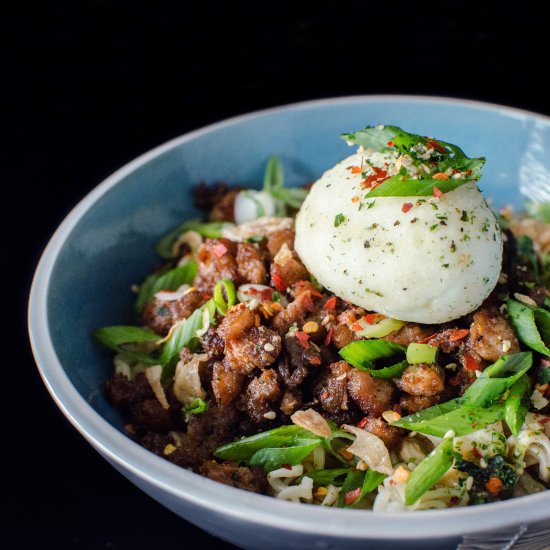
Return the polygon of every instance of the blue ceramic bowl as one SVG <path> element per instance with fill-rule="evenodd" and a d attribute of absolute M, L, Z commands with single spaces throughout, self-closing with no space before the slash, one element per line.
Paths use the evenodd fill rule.
<path fill-rule="evenodd" d="M 550 491 L 515 500 L 469 508 L 404 514 L 322 508 L 285 502 L 228 487 L 184 470 L 141 448 L 124 434 L 121 415 L 104 399 L 99 387 L 112 373 L 112 356 L 93 342 L 89 333 L 101 326 L 134 322 L 130 286 L 150 272 L 156 261 L 153 246 L 161 234 L 196 214 L 190 196 L 190 188 L 199 181 L 222 181 L 259 186 L 267 159 L 274 154 L 282 158 L 287 182 L 298 184 L 315 179 L 351 151 L 338 134 L 378 123 L 394 124 L 413 132 L 434 136 L 461 145 L 469 156 L 487 156 L 487 160 L 480 186 L 496 207 L 509 204 L 522 207 L 523 193 L 532 198 L 550 191 L 550 118 L 494 105 L 448 99 L 396 96 L 365 96 L 307 102 L 240 116 L 184 135 L 141 156 L 104 181 L 75 207 L 53 236 L 40 261 L 32 287 L 29 311 L 29 330 L 36 361 L 52 397 L 76 429 L 120 472 L 163 505 L 209 532 L 246 548 L 364 548 L 367 541 L 381 548 L 455 548 L 462 536 L 550 518 Z"/>

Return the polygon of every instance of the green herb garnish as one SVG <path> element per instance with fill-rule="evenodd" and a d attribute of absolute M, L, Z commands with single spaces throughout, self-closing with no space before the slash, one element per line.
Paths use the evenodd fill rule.
<path fill-rule="evenodd" d="M 395 150 L 410 157 L 416 166 L 423 164 L 430 166 L 430 173 L 414 179 L 407 174 L 399 173 L 387 179 L 369 192 L 368 197 L 403 196 L 432 196 L 436 187 L 440 192 L 445 193 L 453 190 L 467 183 L 478 180 L 481 176 L 481 170 L 485 162 L 484 158 L 468 158 L 458 146 L 439 140 L 407 132 L 395 126 L 386 125 L 368 127 L 353 133 L 344 134 L 340 136 L 349 143 L 373 149 L 381 152 Z"/>

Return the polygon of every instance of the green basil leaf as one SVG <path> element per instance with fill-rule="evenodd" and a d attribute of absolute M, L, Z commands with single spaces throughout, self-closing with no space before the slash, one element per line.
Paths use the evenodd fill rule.
<path fill-rule="evenodd" d="M 550 350 L 545 344 L 537 327 L 535 317 L 535 309 L 527 306 L 516 300 L 508 299 L 507 304 L 509 318 L 514 328 L 519 340 L 524 344 L 534 350 L 542 354 L 550 357 Z M 546 325 L 544 321 L 543 323 L 546 332 Z M 539 317 L 542 315 L 539 312 Z"/>
<path fill-rule="evenodd" d="M 273 195 L 273 190 L 278 190 L 284 187 L 284 174 L 281 162 L 277 156 L 272 156 L 268 161 L 264 175 L 263 186 L 263 190 Z"/>
<path fill-rule="evenodd" d="M 478 180 L 481 176 L 481 170 L 485 162 L 485 158 L 468 158 L 458 146 L 442 141 L 406 132 L 395 126 L 385 126 L 381 125 L 364 129 L 353 133 L 343 134 L 341 137 L 350 143 L 374 149 L 378 151 L 384 151 L 394 148 L 411 157 L 416 164 L 427 162 L 418 152 L 417 146 L 421 145 L 423 149 L 428 148 L 432 149 L 429 161 L 433 164 L 432 173 L 444 172 L 451 170 L 456 173 L 461 172 L 465 174 L 462 178 L 441 179 L 428 178 L 420 180 L 407 178 L 406 174 L 398 174 L 386 180 L 369 192 L 368 197 L 399 196 L 432 196 L 436 186 L 443 193 L 451 191 L 467 183 Z"/>
<path fill-rule="evenodd" d="M 380 125 L 376 126 L 370 126 L 352 133 L 343 133 L 340 137 L 349 143 L 367 148 L 371 148 L 378 151 L 383 151 L 392 148 L 388 144 L 397 135 L 402 131 L 399 127 L 388 125 Z"/>
<path fill-rule="evenodd" d="M 517 437 L 523 424 L 530 405 L 530 381 L 528 376 L 524 374 L 511 386 L 504 405 L 505 409 L 504 419 L 515 437 Z"/>
<path fill-rule="evenodd" d="M 392 423 L 392 425 L 425 434 L 443 437 L 450 430 L 454 431 L 456 436 L 466 435 L 504 418 L 504 409 L 502 405 L 493 405 L 485 408 L 465 406 L 461 397 L 438 405 L 436 405 L 400 419 Z"/>
<path fill-rule="evenodd" d="M 195 231 L 205 238 L 218 238 L 222 237 L 222 232 L 225 227 L 233 227 L 234 224 L 227 222 L 202 222 L 198 220 L 189 220 L 180 225 L 168 233 L 157 242 L 156 249 L 157 253 L 163 258 L 171 260 L 174 256 L 172 249 L 174 243 L 181 234 L 187 231 Z"/>
<path fill-rule="evenodd" d="M 224 460 L 229 460 L 249 462 L 252 456 L 258 451 L 264 448 L 274 448 L 294 445 L 299 441 L 305 439 L 314 439 L 315 435 L 301 427 L 294 425 L 286 425 L 248 437 L 242 438 L 217 448 L 213 454 L 218 458 Z"/>
<path fill-rule="evenodd" d="M 481 375 L 464 393 L 462 397 L 464 404 L 470 407 L 484 407 L 492 403 L 497 399 L 531 368 L 532 364 L 532 352 L 521 352 L 510 355 L 501 358 L 483 371 Z"/>
<path fill-rule="evenodd" d="M 405 490 L 405 504 L 409 506 L 417 502 L 421 497 L 425 493 L 447 472 L 452 465 L 454 460 L 453 438 L 447 438 L 442 442 L 424 459 L 420 462 L 407 479 Z"/>
<path fill-rule="evenodd" d="M 144 304 L 153 299 L 156 293 L 162 290 L 175 290 L 184 284 L 192 285 L 198 270 L 197 261 L 192 261 L 186 264 L 167 271 L 152 274 L 145 279 L 140 288 L 135 304 L 135 308 L 138 314 L 142 311 Z"/>
<path fill-rule="evenodd" d="M 389 341 L 372 339 L 373 340 L 361 340 L 352 342 L 340 350 L 339 355 L 346 361 L 355 367 L 361 369 L 373 369 L 375 360 L 389 358 L 399 354 L 404 356 L 405 352 L 404 347 Z"/>
<path fill-rule="evenodd" d="M 351 468 L 332 468 L 334 469 L 311 470 L 305 474 L 313 480 L 314 485 L 319 486 L 325 486 L 331 484 L 337 486 L 341 486 L 344 480 L 338 479 L 351 472 Z"/>
<path fill-rule="evenodd" d="M 300 464 L 315 448 L 321 444 L 321 439 L 305 439 L 300 441 L 300 444 L 295 446 L 270 448 L 263 448 L 255 452 L 250 459 L 249 463 L 253 466 L 262 466 L 266 473 L 279 468 L 283 465 L 287 464 L 292 466 Z"/>
<path fill-rule="evenodd" d="M 444 180 L 427 178 L 420 180 L 409 179 L 401 180 L 402 176 L 396 175 L 382 182 L 382 183 L 375 188 L 370 190 L 367 196 L 368 198 L 381 197 L 388 197 L 392 196 L 397 197 L 428 196 L 433 196 L 435 186 L 442 192 L 446 193 L 454 190 L 463 185 L 479 179 L 479 176 Z"/>

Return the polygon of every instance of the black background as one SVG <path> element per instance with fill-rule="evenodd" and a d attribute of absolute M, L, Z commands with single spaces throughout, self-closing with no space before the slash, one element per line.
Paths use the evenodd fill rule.
<path fill-rule="evenodd" d="M 3 93 L 2 202 L 3 333 L 4 337 L 1 429 L 2 439 L 2 500 L 8 511 L 1 514 L 0 545 L 5 548 L 79 548 L 126 549 L 181 546 L 191 550 L 208 546 L 222 549 L 232 547 L 194 528 L 153 501 L 115 471 L 76 432 L 57 409 L 39 378 L 29 347 L 25 316 L 32 274 L 46 241 L 71 208 L 106 176 L 146 150 L 193 129 L 241 113 L 302 100 L 347 95 L 385 93 L 435 95 L 475 99 L 514 106 L 550 115 L 548 77 L 550 70 L 547 14 L 541 11 L 542 2 L 517 2 L 510 7 L 501 2 L 411 1 L 407 3 L 360 0 L 276 1 L 251 3 L 198 0 L 169 3 L 103 0 L 66 2 L 20 2 L 1 13 Z"/>

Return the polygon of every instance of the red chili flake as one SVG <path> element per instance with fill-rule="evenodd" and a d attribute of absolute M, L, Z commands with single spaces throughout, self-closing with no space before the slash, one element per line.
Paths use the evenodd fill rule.
<path fill-rule="evenodd" d="M 310 364 L 315 365 L 321 365 L 321 357 L 319 356 L 314 356 L 309 359 Z"/>
<path fill-rule="evenodd" d="M 292 465 L 288 464 L 282 464 L 281 466 L 286 469 L 288 470 L 292 470 Z"/>
<path fill-rule="evenodd" d="M 393 147 L 394 145 L 395 144 L 391 141 L 388 141 L 387 144 L 389 147 Z"/>
<path fill-rule="evenodd" d="M 476 360 L 470 355 L 466 353 L 464 354 L 465 364 L 465 368 L 468 370 L 473 371 L 480 370 L 480 366 Z"/>
<path fill-rule="evenodd" d="M 403 213 L 407 213 L 409 211 L 413 208 L 413 204 L 411 203 L 404 203 L 401 210 L 402 210 Z"/>
<path fill-rule="evenodd" d="M 263 302 L 271 302 L 272 300 L 273 291 L 270 289 L 263 289 L 260 293 L 260 297 Z"/>
<path fill-rule="evenodd" d="M 306 291 L 300 295 L 300 299 L 301 303 L 304 307 L 306 309 L 311 312 L 315 311 L 315 306 L 312 297 L 312 292 L 310 291 Z"/>
<path fill-rule="evenodd" d="M 323 399 L 327 399 L 330 395 L 328 391 L 323 391 L 320 396 Z"/>
<path fill-rule="evenodd" d="M 372 168 L 375 173 L 369 176 L 361 183 L 364 187 L 368 187 L 373 188 L 379 185 L 389 177 L 386 170 L 381 169 L 377 167 L 373 166 Z"/>
<path fill-rule="evenodd" d="M 464 338 L 469 335 L 469 330 L 467 329 L 453 329 L 448 331 L 449 337 L 449 341 L 452 342 L 460 340 Z"/>
<path fill-rule="evenodd" d="M 327 333 L 327 334 L 324 341 L 324 345 L 327 346 L 329 345 L 332 339 L 333 333 L 333 329 L 330 329 Z"/>
<path fill-rule="evenodd" d="M 302 347 L 306 350 L 310 348 L 309 339 L 309 335 L 306 333 L 302 331 L 296 331 L 295 335 L 299 342 Z"/>
<path fill-rule="evenodd" d="M 351 168 L 351 172 L 355 174 L 363 172 L 361 166 L 352 166 Z"/>
<path fill-rule="evenodd" d="M 370 313 L 362 317 L 368 324 L 372 325 L 376 323 L 379 317 L 379 315 L 374 313 Z"/>
<path fill-rule="evenodd" d="M 433 179 L 444 180 L 449 180 L 449 176 L 446 173 L 442 172 L 438 172 L 432 176 Z"/>
<path fill-rule="evenodd" d="M 367 417 L 363 417 L 359 422 L 357 425 L 358 428 L 364 428 L 368 420 L 368 418 Z"/>
<path fill-rule="evenodd" d="M 259 293 L 258 289 L 252 287 L 252 288 L 249 289 L 250 294 L 255 295 L 259 294 Z"/>
<path fill-rule="evenodd" d="M 443 192 L 436 187 L 438 186 L 434 186 L 433 191 L 433 196 L 438 199 L 439 199 L 443 196 Z"/>
<path fill-rule="evenodd" d="M 327 300 L 324 305 L 324 309 L 329 310 L 334 310 L 336 306 L 336 296 L 333 296 Z"/>
<path fill-rule="evenodd" d="M 273 286 L 274 284 L 276 290 L 282 292 L 286 290 L 287 286 L 287 285 L 282 278 L 277 274 L 273 274 L 272 276 Z"/>
<path fill-rule="evenodd" d="M 441 145 L 435 141 L 433 140 L 428 140 L 427 144 L 429 148 L 430 147 L 431 147 L 439 152 L 443 153 L 447 153 L 447 150 Z"/>
<path fill-rule="evenodd" d="M 222 257 L 228 251 L 227 247 L 223 244 L 219 243 L 215 245 L 212 248 L 213 253 L 218 257 Z"/>
<path fill-rule="evenodd" d="M 361 493 L 361 487 L 358 487 L 358 488 L 352 491 L 347 492 L 345 496 L 345 503 L 346 505 L 350 505 L 354 503 L 359 497 Z"/>
<path fill-rule="evenodd" d="M 550 417 L 545 417 L 537 421 L 542 425 L 544 425 L 546 424 L 550 421 Z"/>
<path fill-rule="evenodd" d="M 363 330 L 364 327 L 359 323 L 355 322 L 357 323 L 353 323 L 350 327 L 351 330 L 355 332 Z"/>
<path fill-rule="evenodd" d="M 437 333 L 434 333 L 429 336 L 419 341 L 418 343 L 424 344 L 429 342 L 431 340 L 437 336 Z"/>

